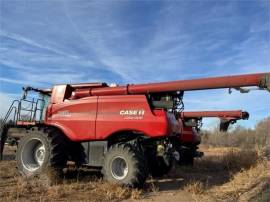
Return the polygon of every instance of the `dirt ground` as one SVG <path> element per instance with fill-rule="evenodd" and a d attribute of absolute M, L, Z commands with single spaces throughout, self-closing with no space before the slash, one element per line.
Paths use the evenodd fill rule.
<path fill-rule="evenodd" d="M 156 202 L 177 201 L 256 201 L 270 201 L 270 159 L 260 158 L 256 152 L 241 151 L 236 148 L 212 148 L 202 147 L 201 150 L 205 151 L 205 156 L 201 159 L 196 160 L 194 167 L 185 167 L 175 166 L 171 172 L 166 176 L 155 179 L 149 178 L 145 186 L 142 190 L 134 189 L 133 190 L 104 182 L 99 173 L 83 170 L 79 172 L 68 171 L 62 184 L 52 186 L 48 186 L 38 179 L 27 180 L 18 174 L 16 168 L 16 164 L 14 160 L 14 151 L 11 147 L 5 154 L 5 160 L 0 163 L 0 201 L 137 201 L 158 201 Z"/>

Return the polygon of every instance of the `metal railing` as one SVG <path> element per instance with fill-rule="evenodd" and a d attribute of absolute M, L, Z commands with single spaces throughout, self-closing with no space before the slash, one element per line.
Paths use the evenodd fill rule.
<path fill-rule="evenodd" d="M 42 99 L 37 99 L 35 100 L 34 98 L 31 100 L 22 99 L 18 100 L 14 100 L 11 105 L 3 120 L 4 124 L 8 122 L 12 122 L 10 123 L 16 124 L 17 121 L 34 122 L 38 122 L 42 121 L 42 117 L 43 107 L 38 107 L 43 105 L 44 107 L 44 102 L 46 102 Z M 29 105 L 25 107 L 24 104 L 26 103 L 30 104 Z M 38 118 L 37 116 L 39 111 L 40 115 Z"/>
<path fill-rule="evenodd" d="M 12 121 L 15 122 L 16 118 L 17 118 L 18 106 L 20 102 L 19 100 L 14 100 L 11 105 L 7 113 L 6 112 L 6 116 L 4 118 L 3 123 L 5 124 L 8 120 L 12 112 L 14 111 L 14 116 Z M 17 106 L 14 105 L 17 104 Z"/>

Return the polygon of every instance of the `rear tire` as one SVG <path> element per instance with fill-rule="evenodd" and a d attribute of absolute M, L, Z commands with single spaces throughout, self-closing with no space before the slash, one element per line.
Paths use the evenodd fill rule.
<path fill-rule="evenodd" d="M 148 176 L 148 171 L 146 163 L 142 152 L 137 149 L 135 149 L 129 144 L 117 144 L 112 146 L 109 150 L 105 155 L 104 164 L 102 171 L 105 180 L 110 182 L 119 184 L 131 187 L 142 187 L 145 181 Z"/>
<path fill-rule="evenodd" d="M 67 155 L 65 151 L 66 138 L 59 132 L 55 129 L 41 129 L 33 128 L 21 139 L 16 154 L 16 159 L 18 167 L 19 172 L 28 178 L 39 176 L 42 179 L 46 179 L 48 184 L 54 184 L 60 182 L 63 174 L 63 169 L 66 165 L 67 161 Z"/>

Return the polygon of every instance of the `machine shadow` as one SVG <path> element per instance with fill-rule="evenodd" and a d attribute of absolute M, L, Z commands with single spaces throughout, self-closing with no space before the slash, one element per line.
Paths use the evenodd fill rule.
<path fill-rule="evenodd" d="M 201 183 L 203 187 L 207 189 L 212 187 L 221 185 L 226 183 L 230 181 L 232 175 L 240 171 L 240 169 L 228 170 L 225 166 L 221 165 L 219 161 L 210 161 L 208 162 L 200 162 L 192 166 L 175 166 L 169 174 L 165 176 L 158 178 L 150 178 L 146 183 L 146 188 L 153 187 L 160 191 L 167 191 L 180 190 L 193 183 Z"/>
<path fill-rule="evenodd" d="M 229 170 L 224 167 L 219 161 L 202 161 L 192 167 L 190 166 L 180 166 L 176 165 L 171 171 L 171 172 L 164 176 L 163 177 L 153 178 L 150 176 L 146 182 L 143 188 L 147 192 L 152 192 L 156 190 L 161 191 L 168 191 L 179 190 L 184 189 L 184 187 L 190 184 L 195 182 L 200 183 L 206 188 L 210 188 L 214 186 L 218 186 L 228 182 L 233 174 L 241 170 Z M 66 182 L 89 182 L 92 180 L 98 180 L 102 181 L 102 175 L 100 171 L 94 170 L 85 169 L 75 170 L 69 169 L 64 176 Z"/>
<path fill-rule="evenodd" d="M 73 182 L 79 182 L 86 183 L 92 181 L 102 180 L 102 175 L 100 171 L 95 169 L 96 170 L 86 169 L 81 169 L 77 170 L 77 169 L 70 168 L 67 170 L 65 170 L 64 175 L 64 181 L 72 183 Z"/>

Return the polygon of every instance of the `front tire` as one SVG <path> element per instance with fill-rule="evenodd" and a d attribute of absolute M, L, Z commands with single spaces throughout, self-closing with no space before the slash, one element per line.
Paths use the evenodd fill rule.
<path fill-rule="evenodd" d="M 32 128 L 20 141 L 16 155 L 16 159 L 18 167 L 19 172 L 28 178 L 36 176 L 40 177 L 45 175 L 48 177 L 49 183 L 57 183 L 61 177 L 63 169 L 66 165 L 67 161 L 67 155 L 65 151 L 65 137 L 59 132 L 55 129 L 42 129 Z"/>
<path fill-rule="evenodd" d="M 102 171 L 105 180 L 110 182 L 119 184 L 131 187 L 142 187 L 145 181 L 148 176 L 148 171 L 146 163 L 144 158 L 142 152 L 135 148 L 134 148 L 129 144 L 117 144 L 112 146 L 109 150 L 105 155 L 104 164 Z"/>

